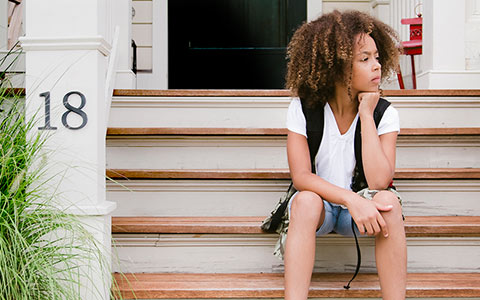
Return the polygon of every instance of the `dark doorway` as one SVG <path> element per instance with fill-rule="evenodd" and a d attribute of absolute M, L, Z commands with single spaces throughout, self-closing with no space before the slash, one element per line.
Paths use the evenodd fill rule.
<path fill-rule="evenodd" d="M 306 0 L 173 0 L 168 2 L 169 54 L 169 89 L 279 89 L 284 88 L 286 65 L 286 47 L 294 31 L 306 18 Z"/>

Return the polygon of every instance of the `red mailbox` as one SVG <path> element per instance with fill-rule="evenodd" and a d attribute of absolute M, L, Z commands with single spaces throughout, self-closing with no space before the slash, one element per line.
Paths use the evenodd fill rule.
<path fill-rule="evenodd" d="M 401 24 L 408 25 L 410 26 L 410 40 L 402 42 L 403 50 L 403 54 L 411 56 L 412 76 L 413 85 L 413 89 L 416 89 L 416 78 L 414 60 L 414 55 L 422 54 L 422 17 L 420 16 L 416 18 L 409 18 L 401 20 Z M 403 79 L 401 73 L 400 66 L 399 69 L 398 76 L 400 88 L 404 89 Z"/>

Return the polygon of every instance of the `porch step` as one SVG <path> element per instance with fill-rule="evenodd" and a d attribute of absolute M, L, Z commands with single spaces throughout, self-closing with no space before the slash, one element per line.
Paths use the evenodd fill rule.
<path fill-rule="evenodd" d="M 108 127 L 206 127 L 217 128 L 221 127 L 244 128 L 284 128 L 285 124 L 287 108 L 291 100 L 289 90 L 244 90 L 240 91 L 222 90 L 156 90 L 152 91 L 138 90 L 115 90 L 112 103 Z M 480 127 L 480 90 L 438 90 L 390 91 L 386 90 L 382 93 L 386 99 L 392 102 L 399 112 L 401 128 L 425 128 Z"/>
<path fill-rule="evenodd" d="M 242 299 L 284 298 L 284 287 L 283 274 L 259 273 L 246 274 L 163 274 L 136 274 L 114 275 L 118 283 L 118 289 L 125 298 L 150 299 L 223 299 L 231 298 Z M 455 299 L 464 298 L 475 299 L 480 297 L 480 273 L 450 273 L 444 274 L 419 273 L 407 275 L 407 298 L 432 298 L 430 299 L 444 298 Z M 377 274 L 359 274 L 348 291 L 343 288 L 350 278 L 352 274 L 322 274 L 314 273 L 312 279 L 309 296 L 313 299 L 318 298 L 339 298 L 348 299 L 361 298 L 368 299 L 382 297 Z"/>
<path fill-rule="evenodd" d="M 277 235 L 263 233 L 259 227 L 264 215 L 269 212 L 290 181 L 286 160 L 286 141 L 285 116 L 291 97 L 287 90 L 254 91 L 180 90 L 157 91 L 115 90 L 107 138 L 107 176 L 114 180 L 107 182 L 107 199 L 120 204 L 112 219 L 114 263 L 113 270 L 126 272 L 130 282 L 120 279 L 120 289 L 127 298 L 133 298 L 132 289 L 139 299 L 192 299 L 221 298 L 254 299 L 283 297 L 283 262 L 272 255 Z M 480 263 L 480 208 L 478 204 L 480 184 L 480 90 L 384 91 L 384 95 L 399 111 L 402 129 L 398 139 L 396 185 L 404 198 L 408 255 L 408 298 L 480 299 L 480 274 L 477 269 Z M 362 249 L 362 272 L 347 292 L 343 288 L 355 269 L 356 255 L 353 239 L 332 234 L 316 239 L 317 247 L 314 270 L 311 296 L 315 298 L 380 299 L 380 290 L 375 268 L 374 238 L 361 238 L 359 242 Z"/>
<path fill-rule="evenodd" d="M 112 233 L 160 233 L 191 234 L 259 234 L 264 233 L 259 226 L 265 217 L 112 217 Z M 480 237 L 480 216 L 424 216 L 420 217 L 406 216 L 405 225 L 405 230 L 408 237 L 415 237 L 419 236 L 428 237 L 467 237 L 471 236 Z"/>
<path fill-rule="evenodd" d="M 112 127 L 107 130 L 107 136 L 172 136 L 254 136 L 286 136 L 288 133 L 288 129 L 284 128 L 187 128 L 183 127 L 177 128 L 128 128 Z M 480 128 L 402 128 L 399 136 L 450 136 L 448 135 L 476 136 L 480 136 Z"/>
<path fill-rule="evenodd" d="M 109 169 L 106 175 L 114 180 L 107 182 L 107 200 L 117 202 L 119 208 L 114 212 L 114 216 L 259 216 L 269 212 L 288 187 L 290 176 L 287 169 L 213 170 L 155 170 Z M 480 169 L 474 168 L 447 169 L 397 169 L 395 183 L 404 200 L 404 214 L 410 216 L 431 216 L 480 215 L 480 208 L 478 204 L 480 189 Z"/>
<path fill-rule="evenodd" d="M 118 179 L 114 181 L 107 180 L 107 200 L 117 202 L 117 209 L 113 212 L 113 216 L 196 216 L 200 217 L 247 216 L 261 216 L 269 213 L 287 189 L 290 179 L 266 179 L 262 180 L 252 179 Z M 472 179 L 465 180 L 455 179 L 403 179 L 394 181 L 404 200 L 403 207 L 404 214 L 408 216 L 465 216 L 480 215 L 479 197 L 480 193 L 480 180 Z"/>
<path fill-rule="evenodd" d="M 109 128 L 107 134 L 107 168 L 153 168 L 176 169 L 193 168 L 197 169 L 262 168 L 288 168 L 286 149 L 286 138 L 287 130 L 283 128 Z M 480 161 L 475 158 L 480 156 L 480 128 L 402 128 L 397 143 L 396 167 L 401 168 L 480 167 Z"/>
<path fill-rule="evenodd" d="M 114 179 L 257 179 L 290 179 L 290 172 L 286 169 L 253 169 L 249 170 L 231 169 L 230 170 L 218 169 L 204 170 L 206 169 L 184 170 L 176 170 L 130 169 L 108 169 L 106 172 L 107 177 Z M 400 168 L 395 171 L 394 179 L 480 179 L 480 168 Z"/>
<path fill-rule="evenodd" d="M 282 90 L 278 89 L 270 90 L 266 89 L 258 90 L 249 90 L 245 89 L 237 90 L 229 90 L 225 89 L 219 90 L 213 90 L 197 89 L 191 90 L 185 89 L 177 90 L 173 89 L 165 90 L 129 89 L 115 89 L 113 96 L 127 96 L 150 97 L 156 96 L 167 97 L 180 97 L 185 96 L 208 97 L 237 97 L 260 96 L 277 96 L 290 97 L 292 93 L 288 90 Z M 383 97 L 414 97 L 418 96 L 431 97 L 480 97 L 480 90 L 466 89 L 430 89 L 426 90 L 416 89 L 414 90 L 382 90 Z"/>

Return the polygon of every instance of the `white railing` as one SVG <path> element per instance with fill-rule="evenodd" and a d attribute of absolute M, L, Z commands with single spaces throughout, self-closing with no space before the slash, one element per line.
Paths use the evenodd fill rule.
<path fill-rule="evenodd" d="M 114 87 L 116 74 L 115 69 L 117 62 L 118 43 L 119 37 L 119 30 L 120 32 L 119 26 L 116 26 L 114 32 L 112 43 L 112 49 L 110 53 L 106 78 L 105 100 L 106 104 L 106 115 L 105 128 L 107 128 L 109 119 L 111 103 L 112 101 Z"/>

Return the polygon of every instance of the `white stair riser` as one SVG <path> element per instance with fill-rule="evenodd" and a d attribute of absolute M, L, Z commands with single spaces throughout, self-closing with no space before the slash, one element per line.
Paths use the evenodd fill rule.
<path fill-rule="evenodd" d="M 107 141 L 107 168 L 134 169 L 237 169 L 288 168 L 285 137 L 177 137 L 154 137 L 150 138 L 140 137 L 117 138 L 109 137 Z M 397 145 L 396 167 L 401 168 L 447 168 L 480 167 L 480 137 L 399 137 Z"/>
<path fill-rule="evenodd" d="M 128 181 L 122 180 L 117 183 L 107 182 L 107 200 L 117 202 L 117 209 L 113 212 L 113 216 L 263 216 L 268 214 L 288 187 L 289 180 L 132 180 Z M 480 215 L 480 207 L 477 202 L 480 198 L 480 181 L 470 180 L 397 180 L 395 183 L 404 200 L 403 206 L 405 215 L 410 216 Z"/>
<path fill-rule="evenodd" d="M 118 256 L 113 271 L 154 273 L 159 272 L 213 273 L 236 273 L 283 272 L 283 262 L 271 254 L 276 241 L 276 235 L 180 235 L 175 234 L 167 235 L 123 235 L 113 235 L 117 245 L 114 251 Z M 451 238 L 407 238 L 408 258 L 408 273 L 433 272 L 477 272 L 480 264 L 480 238 Z M 332 235 L 317 239 L 317 247 L 314 272 L 326 272 L 353 273 L 356 265 L 356 248 L 353 238 L 346 238 L 336 235 Z M 362 250 L 362 272 L 376 272 L 374 250 L 374 237 L 360 238 L 360 243 Z M 121 270 L 118 266 L 118 260 L 121 264 Z"/>
<path fill-rule="evenodd" d="M 286 113 L 291 98 L 285 97 L 114 97 L 111 109 L 109 127 L 222 127 L 281 128 L 285 127 Z M 480 99 L 473 97 L 387 97 L 398 110 L 402 128 L 468 127 L 480 127 Z"/>

